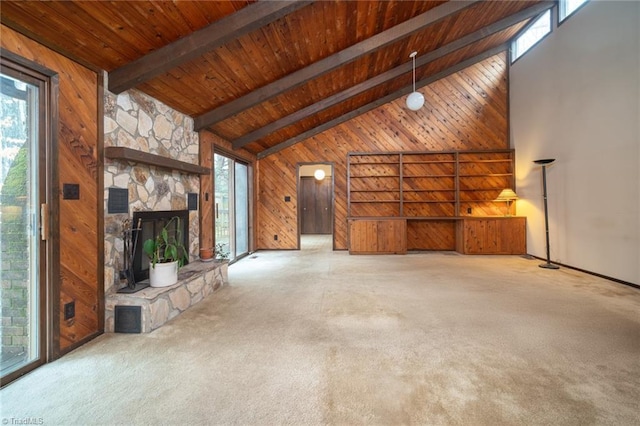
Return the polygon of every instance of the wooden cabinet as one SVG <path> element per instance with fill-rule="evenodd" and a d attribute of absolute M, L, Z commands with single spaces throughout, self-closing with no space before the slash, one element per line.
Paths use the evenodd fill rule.
<path fill-rule="evenodd" d="M 514 255 L 526 253 L 526 217 L 466 217 L 457 221 L 456 228 L 456 250 L 461 253 L 466 254 L 507 254 Z"/>
<path fill-rule="evenodd" d="M 406 234 L 407 236 L 406 220 L 402 219 L 353 219 L 349 221 L 349 254 L 403 254 L 407 252 Z"/>

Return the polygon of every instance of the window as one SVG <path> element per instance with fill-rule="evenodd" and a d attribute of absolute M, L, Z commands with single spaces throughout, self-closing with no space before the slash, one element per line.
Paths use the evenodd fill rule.
<path fill-rule="evenodd" d="M 514 62 L 538 42 L 551 32 L 551 14 L 550 10 L 548 10 L 538 18 L 523 32 L 513 41 L 511 52 L 511 62 Z"/>
<path fill-rule="evenodd" d="M 561 22 L 572 14 L 588 0 L 559 0 L 559 22 Z"/>

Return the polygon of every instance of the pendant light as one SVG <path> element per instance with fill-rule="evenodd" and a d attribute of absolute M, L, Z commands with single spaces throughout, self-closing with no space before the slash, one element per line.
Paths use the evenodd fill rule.
<path fill-rule="evenodd" d="M 417 50 L 409 54 L 413 61 L 413 92 L 408 96 L 406 100 L 406 104 L 409 109 L 413 111 L 417 111 L 423 106 L 425 101 L 424 97 L 422 93 L 416 91 L 415 82 L 415 58 L 417 54 Z"/>

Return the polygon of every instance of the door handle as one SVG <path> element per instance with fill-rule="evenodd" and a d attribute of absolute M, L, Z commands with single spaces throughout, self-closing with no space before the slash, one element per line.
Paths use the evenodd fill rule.
<path fill-rule="evenodd" d="M 48 238 L 49 232 L 49 222 L 48 205 L 44 202 L 40 207 L 40 228 L 41 240 L 45 242 Z"/>
<path fill-rule="evenodd" d="M 218 219 L 219 217 L 219 205 L 217 202 L 215 205 L 215 218 Z"/>

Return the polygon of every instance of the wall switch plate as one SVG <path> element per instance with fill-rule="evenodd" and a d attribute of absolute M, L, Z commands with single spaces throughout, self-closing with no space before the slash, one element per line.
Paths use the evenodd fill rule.
<path fill-rule="evenodd" d="M 285 196 L 284 199 L 285 202 L 289 202 L 291 201 L 291 197 L 289 196 Z"/>
<path fill-rule="evenodd" d="M 468 214 L 472 214 L 472 209 L 470 206 L 468 209 L 467 207 L 467 212 Z"/>
<path fill-rule="evenodd" d="M 277 241 L 278 239 L 278 235 L 274 235 L 274 241 Z"/>
<path fill-rule="evenodd" d="M 79 194 L 80 189 L 79 184 L 75 184 L 65 183 L 63 185 L 63 199 L 70 200 L 79 200 L 80 197 Z"/>
<path fill-rule="evenodd" d="M 74 316 L 75 318 L 75 301 L 67 302 L 64 306 L 64 320 L 68 320 L 73 318 Z"/>

